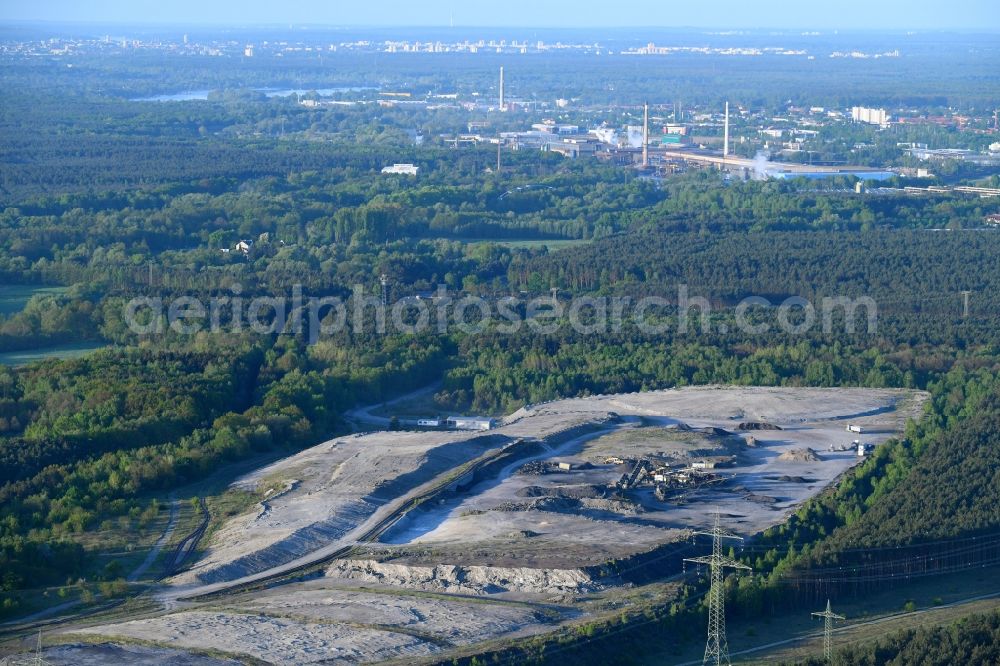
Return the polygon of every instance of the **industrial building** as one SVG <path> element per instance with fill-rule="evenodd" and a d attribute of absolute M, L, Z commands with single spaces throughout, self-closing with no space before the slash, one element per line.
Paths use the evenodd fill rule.
<path fill-rule="evenodd" d="M 417 176 L 419 167 L 409 163 L 398 163 L 390 166 L 383 167 L 381 171 L 382 174 L 396 174 Z"/>
<path fill-rule="evenodd" d="M 533 130 L 544 133 L 560 135 L 573 135 L 581 133 L 578 125 L 556 123 L 552 121 L 545 121 L 541 123 L 536 123 L 531 126 Z"/>
<path fill-rule="evenodd" d="M 596 153 L 601 144 L 597 139 L 587 136 L 562 138 L 559 142 L 554 141 L 547 144 L 543 147 L 543 150 L 559 153 L 567 157 L 576 158 L 584 154 L 591 154 Z"/>
<path fill-rule="evenodd" d="M 782 170 L 778 167 L 764 171 L 767 177 L 779 180 L 798 178 L 804 178 L 812 180 L 836 177 L 854 177 L 864 181 L 882 181 L 892 179 L 896 174 L 892 171 L 874 170 L 862 170 L 834 169 L 824 170 L 820 167 L 810 171 L 792 171 Z"/>
<path fill-rule="evenodd" d="M 982 153 L 966 149 L 949 148 L 939 149 L 933 149 L 925 147 L 915 147 L 907 149 L 906 153 L 918 159 L 925 161 L 938 161 L 953 160 L 981 166 L 995 166 L 1000 165 L 1000 155 L 993 153 Z"/>
<path fill-rule="evenodd" d="M 446 426 L 452 429 L 459 430 L 485 431 L 490 430 L 496 427 L 497 423 L 496 419 L 490 417 L 472 416 L 449 416 L 445 422 Z"/>

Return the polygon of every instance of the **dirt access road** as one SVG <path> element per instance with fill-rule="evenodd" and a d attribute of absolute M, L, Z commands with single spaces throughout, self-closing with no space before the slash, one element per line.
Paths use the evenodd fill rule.
<path fill-rule="evenodd" d="M 429 385 L 384 402 L 361 406 L 346 412 L 344 416 L 346 420 L 355 424 L 357 430 L 359 424 L 366 424 L 384 429 L 388 429 L 391 423 L 391 418 L 371 414 L 374 409 L 380 409 L 386 406 L 397 404 L 420 398 L 437 390 L 441 385 L 440 381 Z"/>

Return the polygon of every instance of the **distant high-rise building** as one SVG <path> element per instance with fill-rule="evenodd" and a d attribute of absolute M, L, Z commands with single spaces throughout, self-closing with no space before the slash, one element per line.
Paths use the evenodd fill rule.
<path fill-rule="evenodd" d="M 244 50 L 244 57 L 253 57 L 253 53 L 254 49 L 253 45 L 247 45 Z"/>
<path fill-rule="evenodd" d="M 882 126 L 888 125 L 888 117 L 885 109 L 877 108 L 870 108 L 856 106 L 852 108 L 851 114 L 853 122 L 872 124 Z"/>

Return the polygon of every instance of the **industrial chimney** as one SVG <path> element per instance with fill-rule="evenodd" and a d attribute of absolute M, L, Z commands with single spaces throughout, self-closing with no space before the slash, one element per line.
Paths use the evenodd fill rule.
<path fill-rule="evenodd" d="M 648 167 L 648 144 L 649 140 L 648 131 L 648 101 L 644 105 L 643 141 L 642 152 L 642 167 L 644 168 Z"/>
<path fill-rule="evenodd" d="M 729 105 L 728 100 L 725 104 L 724 138 L 723 156 L 724 158 L 728 157 L 729 151 Z"/>
<path fill-rule="evenodd" d="M 501 65 L 499 75 L 499 111 L 506 111 L 505 97 L 504 80 L 504 69 Z"/>

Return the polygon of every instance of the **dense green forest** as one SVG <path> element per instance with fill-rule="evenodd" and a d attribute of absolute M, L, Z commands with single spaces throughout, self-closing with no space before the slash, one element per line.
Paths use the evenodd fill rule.
<path fill-rule="evenodd" d="M 14 419 L 22 432 L 0 438 L 4 477 L 0 483 L 0 561 L 4 568 L 2 605 L 8 613 L 16 608 L 16 589 L 59 583 L 86 570 L 87 560 L 71 538 L 110 518 L 142 509 L 150 491 L 169 489 L 202 478 L 222 464 L 272 450 L 294 451 L 330 434 L 344 431 L 340 413 L 359 402 L 374 402 L 399 390 L 421 386 L 434 379 L 446 351 L 435 340 L 391 339 L 372 342 L 363 354 L 321 343 L 307 349 L 292 339 L 281 339 L 269 346 L 236 340 L 225 347 L 212 343 L 213 354 L 159 350 L 106 351 L 78 361 L 50 362 L 0 375 L 5 397 L 0 403 L 8 423 Z"/>
<path fill-rule="evenodd" d="M 538 291 L 556 287 L 574 292 L 600 292 L 642 295 L 656 294 L 685 283 L 691 292 L 723 304 L 731 304 L 749 295 L 769 296 L 778 300 L 792 294 L 814 299 L 822 296 L 867 294 L 894 313 L 911 309 L 933 315 L 942 309 L 942 297 L 953 296 L 965 287 L 975 291 L 985 313 L 994 308 L 991 280 L 999 267 L 997 257 L 1000 241 L 995 233 L 900 231 L 882 229 L 865 233 L 834 232 L 819 234 L 781 232 L 738 234 L 682 234 L 658 232 L 626 234 L 605 241 L 512 263 L 508 273 L 511 283 Z M 951 313 L 960 315 L 960 308 L 948 307 Z"/>

